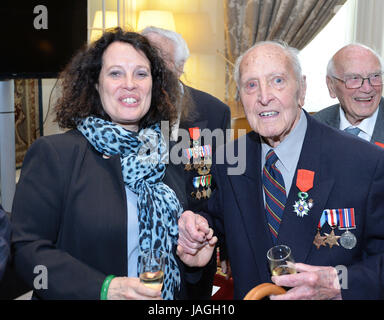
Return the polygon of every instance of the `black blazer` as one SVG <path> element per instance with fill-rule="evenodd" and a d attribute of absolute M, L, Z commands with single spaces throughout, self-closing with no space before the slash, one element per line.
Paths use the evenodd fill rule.
<path fill-rule="evenodd" d="M 24 161 L 20 178 L 16 190 L 12 211 L 14 263 L 19 274 L 32 287 L 36 274 L 33 269 L 39 265 L 46 266 L 48 273 L 48 288 L 34 291 L 38 298 L 57 299 L 99 299 L 101 287 L 106 275 L 127 276 L 127 211 L 125 187 L 123 181 L 119 155 L 106 159 L 90 145 L 80 132 L 73 130 L 67 133 L 39 138 L 29 149 Z M 187 202 L 183 179 L 178 167 L 170 165 L 167 169 L 164 181 L 175 191 L 183 206 L 187 208 Z M 181 291 L 177 297 L 183 299 L 187 298 L 184 284 L 186 277 L 184 266 L 180 263 L 182 278 Z M 193 281 L 194 274 L 189 275 Z"/>
<path fill-rule="evenodd" d="M 307 114 L 308 125 L 297 168 L 315 171 L 314 186 L 308 193 L 315 203 L 307 216 L 298 217 L 292 208 L 300 190 L 296 186 L 296 172 L 288 197 L 278 235 L 278 244 L 286 244 L 291 248 L 295 261 L 313 265 L 335 266 L 344 264 L 348 269 L 348 289 L 342 290 L 342 299 L 384 299 L 384 150 L 361 139 L 322 124 Z M 266 253 L 273 245 L 265 214 L 261 174 L 261 149 L 260 136 L 254 131 L 234 141 L 235 150 L 239 150 L 246 158 L 246 169 L 242 175 L 227 175 L 228 164 L 214 166 L 213 172 L 218 184 L 215 195 L 209 201 L 210 214 L 216 218 L 215 231 L 224 232 L 234 281 L 234 297 L 241 300 L 249 290 L 262 282 L 271 282 Z M 341 246 L 315 248 L 313 242 L 321 215 L 324 209 L 338 209 L 341 208 L 354 208 L 356 216 L 356 229 L 352 231 L 357 238 L 357 245 L 349 251 Z M 320 233 L 330 233 L 330 227 L 326 223 Z M 245 152 L 237 147 L 245 143 Z M 335 229 L 335 234 L 339 235 L 345 231 Z"/>
<path fill-rule="evenodd" d="M 184 90 L 188 90 L 194 103 L 194 118 L 188 121 L 181 121 L 179 127 L 186 130 L 193 127 L 198 127 L 202 130 L 208 128 L 211 132 L 217 129 L 223 130 L 225 139 L 225 130 L 230 128 L 231 114 L 228 106 L 215 97 L 205 92 L 184 85 Z M 207 201 L 204 199 L 197 200 L 190 195 L 195 189 L 192 183 L 193 178 L 198 175 L 196 171 L 197 170 L 185 171 L 186 187 L 188 199 L 190 205 L 189 209 L 196 212 L 201 211 L 206 211 L 206 205 Z M 213 139 L 211 145 L 213 153 L 216 149 L 217 145 L 216 139 Z M 205 144 L 204 139 L 200 143 Z M 222 142 L 225 143 L 226 139 Z"/>

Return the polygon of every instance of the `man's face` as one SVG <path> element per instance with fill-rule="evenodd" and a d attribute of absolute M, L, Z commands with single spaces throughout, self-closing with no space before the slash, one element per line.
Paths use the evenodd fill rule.
<path fill-rule="evenodd" d="M 240 66 L 240 95 L 248 121 L 253 130 L 261 135 L 270 146 L 275 147 L 288 135 L 295 126 L 300 118 L 301 108 L 304 104 L 305 92 L 305 79 L 298 79 L 294 71 L 292 64 L 285 51 L 279 46 L 272 44 L 264 44 L 253 49 L 244 57 Z"/>
<path fill-rule="evenodd" d="M 347 119 L 352 125 L 356 125 L 366 118 L 371 116 L 377 110 L 382 94 L 382 85 L 377 86 L 373 86 L 365 79 L 363 85 L 357 89 L 347 89 L 343 81 L 327 76 L 327 83 L 329 91 L 331 97 L 335 98 L 337 97 L 345 113 Z M 380 63 L 376 56 L 366 49 L 359 46 L 351 46 L 340 50 L 334 57 L 334 76 L 340 79 L 344 80 L 350 77 L 359 76 L 365 78 L 377 73 L 381 73 L 381 68 Z"/>
<path fill-rule="evenodd" d="M 150 42 L 153 45 L 160 49 L 161 56 L 165 62 L 168 69 L 169 69 L 176 74 L 178 78 L 182 75 L 183 71 L 178 69 L 175 61 L 175 46 L 173 42 L 165 37 L 153 32 L 150 33 L 146 35 L 146 37 Z"/>

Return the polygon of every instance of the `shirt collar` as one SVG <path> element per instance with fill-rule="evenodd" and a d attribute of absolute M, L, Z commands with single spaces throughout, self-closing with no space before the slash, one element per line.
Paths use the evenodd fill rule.
<path fill-rule="evenodd" d="M 368 135 L 369 135 L 370 140 L 372 138 L 373 132 L 377 117 L 379 108 L 376 109 L 376 110 L 370 117 L 366 118 L 360 122 L 357 126 L 352 126 L 352 124 L 346 119 L 344 110 L 340 107 L 339 109 L 340 117 L 340 124 L 339 128 L 340 130 L 344 130 L 349 127 L 356 127 Z"/>
<path fill-rule="evenodd" d="M 301 110 L 300 118 L 298 123 L 288 135 L 274 150 L 280 161 L 287 171 L 291 172 L 295 170 L 297 166 L 300 155 L 306 132 L 307 126 L 307 119 L 305 114 L 303 110 Z M 265 158 L 268 151 L 272 148 L 261 139 L 262 149 L 262 169 L 265 163 Z"/>

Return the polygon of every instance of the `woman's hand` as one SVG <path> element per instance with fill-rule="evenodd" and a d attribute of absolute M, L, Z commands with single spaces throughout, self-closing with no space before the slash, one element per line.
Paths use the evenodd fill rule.
<path fill-rule="evenodd" d="M 107 298 L 109 300 L 161 300 L 161 290 L 157 290 L 147 287 L 141 283 L 139 278 L 127 277 L 117 277 L 112 279 L 108 289 Z"/>

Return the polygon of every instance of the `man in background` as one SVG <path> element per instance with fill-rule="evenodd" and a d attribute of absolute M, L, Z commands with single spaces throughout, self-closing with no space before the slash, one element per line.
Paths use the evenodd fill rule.
<path fill-rule="evenodd" d="M 193 164 L 193 158 L 190 159 L 190 163 L 185 166 L 185 178 L 188 198 L 190 206 L 188 209 L 197 212 L 207 212 L 207 202 L 214 188 L 214 181 L 211 180 L 210 168 L 212 155 L 220 144 L 225 143 L 226 133 L 226 129 L 230 128 L 231 115 L 229 107 L 218 99 L 207 93 L 193 88 L 186 85 L 180 81 L 180 88 L 183 97 L 178 107 L 179 115 L 178 123 L 171 128 L 170 139 L 176 141 L 180 140 L 179 128 L 187 131 L 190 135 L 190 145 L 185 148 L 183 153 L 189 155 L 188 150 L 192 150 L 194 146 L 203 147 L 201 156 L 204 161 L 199 164 Z M 169 69 L 171 70 L 180 78 L 184 72 L 184 66 L 189 56 L 189 50 L 187 44 L 180 34 L 173 31 L 151 26 L 144 29 L 141 32 L 153 45 L 159 49 L 162 56 Z M 211 260 L 212 268 L 204 274 L 203 279 L 197 289 L 195 299 L 209 299 L 212 288 L 213 278 L 216 271 L 215 257 Z M 210 141 L 204 141 L 204 136 L 199 136 L 204 129 L 209 129 L 210 132 L 219 129 L 223 132 L 224 141 L 218 141 L 214 138 Z M 224 249 L 221 245 L 221 260 L 225 259 Z M 227 266 L 224 262 L 222 266 Z"/>
<path fill-rule="evenodd" d="M 363 139 L 384 147 L 384 101 L 382 97 L 383 81 L 383 65 L 380 57 L 375 51 L 368 47 L 360 44 L 350 44 L 338 50 L 328 63 L 326 80 L 330 96 L 339 100 L 339 103 L 324 109 L 315 114 L 314 117 L 320 121 L 338 129 L 354 134 Z"/>

